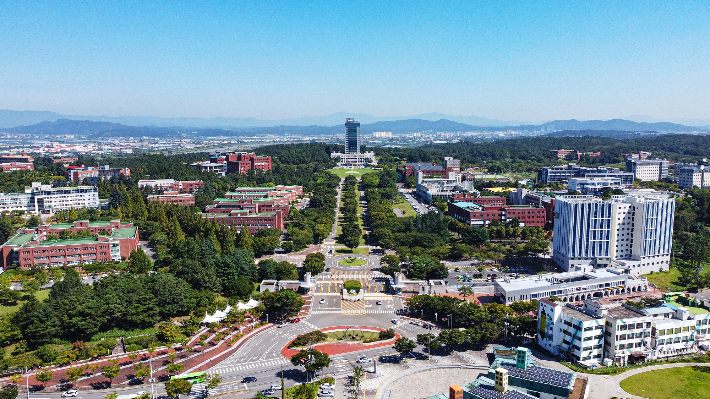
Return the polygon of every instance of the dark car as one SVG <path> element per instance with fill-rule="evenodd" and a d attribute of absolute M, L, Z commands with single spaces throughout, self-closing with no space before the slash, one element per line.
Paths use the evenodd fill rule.
<path fill-rule="evenodd" d="M 242 383 L 256 382 L 257 380 L 257 378 L 252 376 L 250 377 L 244 377 L 242 381 Z"/>

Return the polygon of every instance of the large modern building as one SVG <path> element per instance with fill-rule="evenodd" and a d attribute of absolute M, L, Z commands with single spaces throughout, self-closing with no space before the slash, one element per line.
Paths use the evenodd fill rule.
<path fill-rule="evenodd" d="M 605 320 L 603 316 L 603 306 L 591 300 L 585 301 L 582 308 L 568 303 L 559 303 L 544 298 L 539 300 L 538 311 L 538 330 L 537 341 L 539 345 L 553 354 L 561 356 L 568 360 L 576 363 L 587 364 L 601 363 L 604 351 Z"/>
<path fill-rule="evenodd" d="M 231 154 L 211 154 L 208 161 L 198 162 L 189 165 L 200 170 L 213 173 L 220 175 L 231 174 L 235 173 L 244 174 L 251 170 L 268 171 L 272 169 L 271 156 L 257 155 L 254 153 L 240 152 Z"/>
<path fill-rule="evenodd" d="M 524 188 L 519 188 L 510 192 L 509 197 L 511 205 L 526 205 L 539 207 L 543 207 L 545 210 L 546 223 L 552 223 L 554 215 L 554 209 L 555 199 L 549 194 L 531 191 Z"/>
<path fill-rule="evenodd" d="M 361 167 L 367 165 L 376 165 L 377 163 L 374 152 L 361 153 L 360 148 L 360 123 L 351 118 L 347 118 L 345 125 L 345 151 L 342 153 L 335 152 L 331 153 L 331 158 L 335 158 L 339 159 L 339 166 L 350 167 Z"/>
<path fill-rule="evenodd" d="M 624 172 L 617 168 L 606 167 L 590 168 L 582 167 L 573 163 L 565 166 L 544 167 L 538 170 L 538 181 L 547 184 L 554 182 L 562 182 L 574 177 L 585 178 L 598 178 L 602 177 L 615 178 L 620 178 L 622 186 L 629 186 L 633 184 L 634 174 L 630 172 Z"/>
<path fill-rule="evenodd" d="M 251 153 L 242 152 L 240 153 L 225 155 L 226 169 L 226 173 L 231 174 L 235 173 L 244 174 L 251 170 L 269 171 L 272 167 L 270 156 L 258 155 Z"/>
<path fill-rule="evenodd" d="M 360 154 L 360 123 L 356 121 L 352 118 L 347 118 L 345 125 L 345 154 Z"/>
<path fill-rule="evenodd" d="M 110 168 L 108 164 L 100 167 L 86 166 L 68 166 L 65 174 L 66 180 L 76 183 L 84 182 L 85 179 L 89 181 L 92 185 L 97 185 L 99 180 L 107 180 L 113 177 L 130 176 L 131 172 L 129 168 Z"/>
<path fill-rule="evenodd" d="M 10 154 L 0 156 L 0 163 L 15 162 L 26 163 L 30 163 L 34 162 L 34 158 L 31 156 L 25 153 L 23 153 L 19 155 L 10 153 Z"/>
<path fill-rule="evenodd" d="M 695 188 L 710 189 L 710 170 L 706 170 L 704 165 L 693 165 L 679 168 L 676 168 L 678 176 L 678 184 L 679 188 Z"/>
<path fill-rule="evenodd" d="M 617 178 L 611 178 L 607 177 L 603 178 L 575 178 L 577 177 L 568 179 L 568 190 L 571 192 L 576 191 L 584 195 L 598 195 L 602 194 L 604 190 L 608 188 L 612 189 L 625 187 L 621 183 L 621 179 Z"/>
<path fill-rule="evenodd" d="M 416 191 L 418 196 L 424 200 L 430 203 L 434 202 L 436 198 L 448 201 L 456 194 L 466 191 L 478 194 L 478 190 L 475 190 L 473 181 L 462 181 L 461 174 L 453 172 L 448 172 L 448 178 L 443 177 L 439 178 L 424 178 L 424 174 L 421 170 L 417 172 L 417 180 Z"/>
<path fill-rule="evenodd" d="M 639 292 L 646 292 L 649 288 L 649 284 L 646 278 L 627 274 L 625 269 L 617 268 L 601 268 L 587 272 L 579 271 L 531 276 L 517 279 L 503 278 L 496 279 L 494 283 L 494 294 L 500 302 L 508 305 L 516 301 L 525 301 L 538 300 L 555 296 L 559 298 L 564 302 L 577 303 L 588 299 L 612 297 Z"/>
<path fill-rule="evenodd" d="M 5 162 L 0 164 L 1 169 L 2 167 L 2 172 L 7 172 L 23 170 L 34 170 L 34 164 L 30 162 Z"/>
<path fill-rule="evenodd" d="M 198 189 L 204 187 L 204 183 L 202 180 L 186 181 L 177 181 L 173 179 L 159 179 L 155 180 L 139 180 L 137 184 L 139 188 L 150 187 L 154 190 L 173 191 L 185 193 L 193 193 Z"/>
<path fill-rule="evenodd" d="M 10 239 L 0 247 L 0 266 L 4 269 L 15 266 L 25 269 L 36 267 L 52 267 L 85 263 L 117 261 L 128 258 L 131 252 L 137 248 L 139 240 L 139 231 L 132 223 L 122 223 L 119 219 L 108 222 L 91 222 L 87 220 L 70 223 L 41 225 L 34 229 L 26 229 Z M 72 238 L 74 234 L 88 231 L 93 237 L 85 238 Z"/>
<path fill-rule="evenodd" d="M 667 177 L 668 177 L 669 163 L 666 159 L 635 159 L 627 159 L 626 164 L 626 172 L 633 173 L 635 179 L 643 181 L 659 181 Z"/>
<path fill-rule="evenodd" d="M 596 267 L 621 266 L 628 268 L 632 274 L 645 274 L 654 271 L 668 270 L 670 261 L 675 207 L 675 199 L 670 195 L 653 191 L 616 196 L 606 200 L 591 196 L 563 196 L 556 198 L 553 243 L 553 260 L 566 271 L 589 271 Z"/>
<path fill-rule="evenodd" d="M 148 201 L 161 202 L 161 203 L 184 206 L 194 206 L 196 203 L 194 194 L 188 193 L 181 193 L 177 191 L 167 191 L 160 194 L 148 195 L 147 198 Z"/>
<path fill-rule="evenodd" d="M 639 309 L 626 304 L 603 305 L 595 301 L 588 300 L 580 307 L 541 298 L 538 309 L 538 344 L 552 353 L 571 361 L 587 365 L 599 363 L 621 365 L 656 359 L 662 359 L 696 352 L 701 348 L 707 348 L 710 343 L 710 313 L 705 309 L 681 306 L 665 303 L 658 307 Z"/>
<path fill-rule="evenodd" d="M 517 219 L 522 226 L 545 226 L 546 220 L 546 210 L 542 207 L 536 207 L 525 205 L 510 206 L 504 205 L 502 206 L 498 205 L 488 206 L 479 204 L 474 201 L 467 201 L 465 202 L 449 202 L 448 207 L 447 214 L 457 220 L 468 225 L 474 226 L 485 226 L 496 220 L 502 223 L 508 222 L 513 219 Z"/>
<path fill-rule="evenodd" d="M 238 187 L 234 191 L 226 193 L 224 198 L 216 198 L 211 205 L 206 206 L 202 217 L 221 224 L 233 225 L 240 230 L 245 223 L 251 234 L 266 228 L 284 229 L 284 222 L 288 216 L 290 203 L 297 200 L 299 195 L 303 194 L 303 186 L 277 186 L 273 187 Z"/>
<path fill-rule="evenodd" d="M 53 212 L 73 209 L 92 208 L 98 208 L 100 204 L 98 196 L 98 188 L 91 186 L 63 187 L 58 187 L 54 188 L 49 185 L 43 185 L 40 183 L 32 183 L 32 187 L 25 187 L 25 193 L 30 194 L 30 212 L 42 213 L 43 212 Z"/>

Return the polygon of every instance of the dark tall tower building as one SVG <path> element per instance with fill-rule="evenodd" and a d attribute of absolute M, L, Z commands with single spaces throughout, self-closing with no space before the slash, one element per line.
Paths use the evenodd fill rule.
<path fill-rule="evenodd" d="M 345 125 L 345 154 L 360 154 L 360 123 L 356 121 L 352 118 L 347 118 Z"/>

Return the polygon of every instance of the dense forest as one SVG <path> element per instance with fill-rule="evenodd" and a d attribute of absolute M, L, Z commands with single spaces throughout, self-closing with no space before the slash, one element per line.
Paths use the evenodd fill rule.
<path fill-rule="evenodd" d="M 443 165 L 444 157 L 453 157 L 461 160 L 463 166 L 484 166 L 494 172 L 511 172 L 535 171 L 541 167 L 554 165 L 562 161 L 550 150 L 555 149 L 570 149 L 582 152 L 601 152 L 601 156 L 597 157 L 582 156 L 581 164 L 594 165 L 613 164 L 623 162 L 623 154 L 644 151 L 652 152 L 653 157 L 664 158 L 677 162 L 696 162 L 700 158 L 706 158 L 710 152 L 710 136 L 677 134 L 624 140 L 593 136 L 577 137 L 542 137 L 502 140 L 483 143 L 466 142 L 430 145 L 412 148 L 375 148 L 376 153 L 381 156 L 379 162 L 388 165 L 395 165 L 404 162 L 433 162 Z"/>

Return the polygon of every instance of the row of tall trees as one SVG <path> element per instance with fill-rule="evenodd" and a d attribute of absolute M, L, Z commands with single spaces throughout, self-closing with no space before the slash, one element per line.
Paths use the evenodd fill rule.
<path fill-rule="evenodd" d="M 358 205 L 360 197 L 358 187 L 358 181 L 354 176 L 350 175 L 344 179 L 342 189 L 341 200 L 342 204 L 340 208 L 341 219 L 340 222 L 342 224 L 340 240 L 344 245 L 352 249 L 358 247 L 363 233 L 360 225 L 358 211 Z"/>

